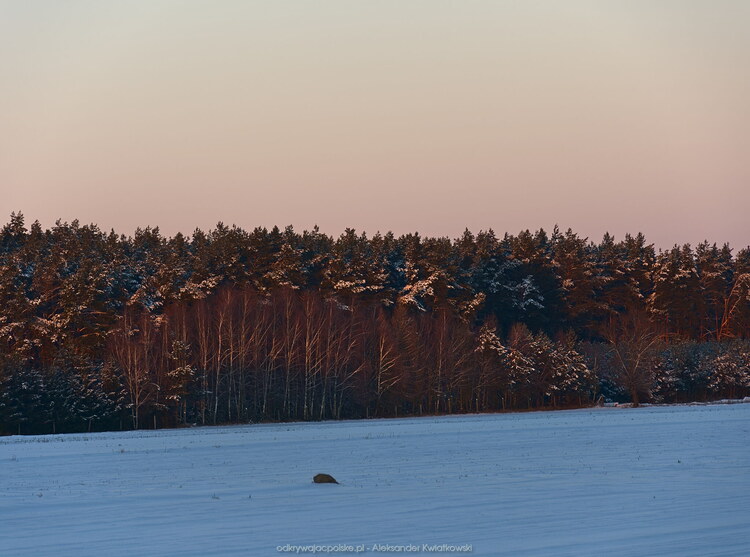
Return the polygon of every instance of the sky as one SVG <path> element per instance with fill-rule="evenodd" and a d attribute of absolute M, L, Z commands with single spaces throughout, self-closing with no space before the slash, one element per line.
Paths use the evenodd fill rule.
<path fill-rule="evenodd" d="M 299 231 L 316 225 L 334 236 L 346 229 L 456 237 L 465 229 L 514 233 L 559 225 L 598 242 L 607 230 L 617 238 L 640 231 L 659 248 L 707 240 L 740 248 L 750 245 L 750 2 L 743 0 L 576 0 L 556 1 L 338 0 L 202 0 L 0 0 L 0 223 L 16 210 L 46 226 L 75 219 L 130 235 L 136 227 L 157 226 L 166 234 L 212 228 L 218 221 L 247 228 L 293 225 Z"/>

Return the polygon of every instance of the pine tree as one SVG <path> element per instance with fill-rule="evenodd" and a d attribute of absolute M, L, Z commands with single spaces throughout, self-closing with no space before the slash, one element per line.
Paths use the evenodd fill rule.
<path fill-rule="evenodd" d="M 27 434 L 40 433 L 44 432 L 44 426 L 47 416 L 44 400 L 45 390 L 45 383 L 43 375 L 40 371 L 29 366 L 14 362 L 6 366 L 1 376 L 0 387 L 0 426 L 4 426 L 8 433 Z"/>
<path fill-rule="evenodd" d="M 563 321 L 564 307 L 564 290 L 558 267 L 554 261 L 551 243 L 545 231 L 541 229 L 532 235 L 528 230 L 519 233 L 516 238 L 506 236 L 504 243 L 509 246 L 511 257 L 523 264 L 523 273 L 526 278 L 519 284 L 521 298 L 526 311 L 522 321 L 535 330 L 544 330 L 551 334 L 558 330 Z M 536 303 L 528 303 L 531 299 Z"/>
<path fill-rule="evenodd" d="M 722 353 L 715 358 L 712 363 L 708 387 L 711 392 L 731 399 L 746 396 L 750 389 L 750 346 L 747 342 L 735 341 L 727 346 Z"/>
<path fill-rule="evenodd" d="M 604 314 L 603 307 L 596 301 L 595 292 L 599 289 L 601 280 L 596 272 L 593 248 L 588 244 L 586 239 L 580 238 L 569 228 L 564 235 L 555 233 L 552 249 L 554 256 L 553 262 L 557 269 L 562 281 L 563 298 L 566 309 L 568 323 L 578 331 L 587 331 L 592 329 L 596 321 L 601 320 Z"/>
<path fill-rule="evenodd" d="M 534 363 L 524 355 L 520 349 L 504 345 L 497 336 L 493 322 L 489 321 L 483 325 L 479 333 L 476 350 L 481 358 L 483 373 L 480 377 L 479 390 L 477 396 L 485 401 L 483 408 L 488 406 L 484 392 L 496 392 L 501 404 L 501 409 L 517 408 L 517 395 L 524 392 L 527 388 L 534 370 Z M 528 331 L 524 330 L 514 335 L 515 341 L 519 347 L 525 344 Z"/>
<path fill-rule="evenodd" d="M 685 245 L 681 247 L 676 246 L 667 252 L 660 254 L 657 262 L 654 280 L 654 289 L 649 299 L 649 307 L 656 320 L 660 323 L 665 334 L 673 333 L 682 336 L 694 337 L 699 331 L 700 316 L 703 312 L 703 301 L 700 294 L 700 284 L 698 273 L 690 246 Z"/>
<path fill-rule="evenodd" d="M 705 339 L 712 339 L 721 340 L 721 324 L 723 320 L 724 303 L 731 289 L 733 269 L 733 264 L 730 247 L 725 244 L 720 251 L 715 244 L 710 246 L 706 241 L 697 246 L 696 250 L 695 259 L 704 309 L 701 316 L 701 337 Z"/>
<path fill-rule="evenodd" d="M 596 248 L 594 257 L 596 262 L 596 275 L 598 279 L 595 290 L 595 298 L 603 313 L 601 322 L 596 327 L 596 333 L 601 337 L 612 324 L 612 320 L 622 313 L 642 307 L 643 301 L 643 295 L 641 291 L 641 282 L 648 283 L 645 277 L 638 278 L 638 274 L 645 274 L 644 268 L 640 268 L 638 272 L 633 272 L 630 267 L 641 267 L 643 263 L 633 265 L 628 258 L 628 247 L 624 242 L 616 243 L 611 235 L 606 232 L 601 243 Z M 631 247 L 631 251 L 638 252 L 635 248 Z"/>

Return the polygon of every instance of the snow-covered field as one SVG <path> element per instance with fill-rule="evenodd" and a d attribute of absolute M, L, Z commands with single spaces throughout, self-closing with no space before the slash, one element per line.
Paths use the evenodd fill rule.
<path fill-rule="evenodd" d="M 472 555 L 664 555 L 687 556 L 750 555 L 750 404 L 731 405 L 603 409 L 515 414 L 295 424 L 282 424 L 34 437 L 0 437 L 0 556 L 290 555 L 295 545 L 351 546 L 367 555 L 417 548 L 421 554 L 451 554 L 422 544 L 471 545 Z M 310 478 L 319 471 L 333 474 L 341 485 L 314 485 Z"/>

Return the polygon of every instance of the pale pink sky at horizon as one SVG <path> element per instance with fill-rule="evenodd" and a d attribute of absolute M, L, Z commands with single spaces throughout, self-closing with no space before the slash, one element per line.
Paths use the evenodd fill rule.
<path fill-rule="evenodd" d="M 360 230 L 456 237 L 464 230 L 494 229 L 498 234 L 558 225 L 598 241 L 606 230 L 618 237 L 640 231 L 660 248 L 678 243 L 729 242 L 735 250 L 750 245 L 750 3 L 742 0 L 512 2 L 425 0 L 318 1 L 78 0 L 0 0 L 0 223 L 16 210 L 46 226 L 75 219 L 129 235 L 137 226 L 158 226 L 167 234 L 212 228 L 218 221 L 247 228 L 293 224 L 298 231 L 318 224 L 322 231 L 338 236 L 347 226 Z"/>

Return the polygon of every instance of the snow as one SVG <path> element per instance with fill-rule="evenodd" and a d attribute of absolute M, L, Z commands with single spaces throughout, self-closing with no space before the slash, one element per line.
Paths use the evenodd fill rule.
<path fill-rule="evenodd" d="M 29 437 L 0 437 L 0 556 L 294 555 L 277 551 L 297 545 L 365 544 L 369 555 L 416 547 L 423 554 L 451 554 L 421 544 L 471 545 L 472 555 L 740 556 L 750 552 L 750 404 L 623 408 L 411 419 L 280 424 Z M 341 484 L 312 484 L 314 473 L 331 473 Z"/>

